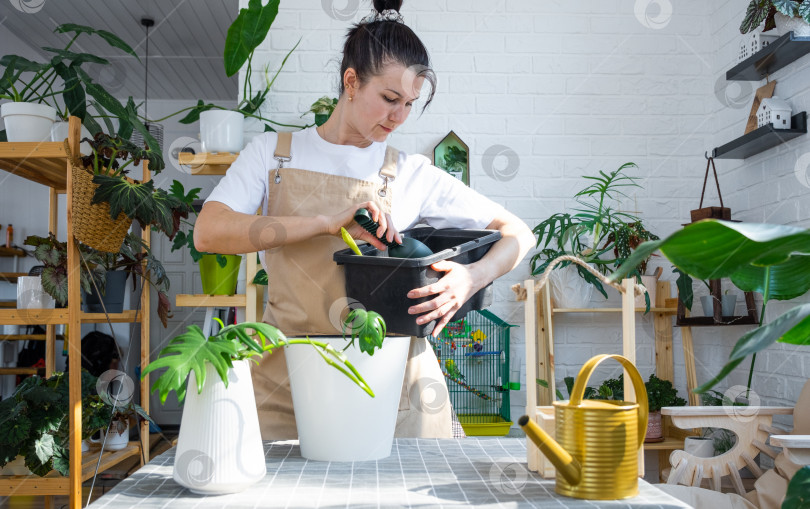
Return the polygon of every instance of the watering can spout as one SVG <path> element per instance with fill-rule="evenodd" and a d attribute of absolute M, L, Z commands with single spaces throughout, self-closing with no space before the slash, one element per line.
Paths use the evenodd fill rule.
<path fill-rule="evenodd" d="M 566 480 L 570 485 L 575 486 L 579 484 L 581 480 L 581 467 L 580 463 L 532 420 L 525 415 L 519 418 L 518 423 L 527 435 L 537 446 L 542 453 L 550 460 L 557 470 Z"/>

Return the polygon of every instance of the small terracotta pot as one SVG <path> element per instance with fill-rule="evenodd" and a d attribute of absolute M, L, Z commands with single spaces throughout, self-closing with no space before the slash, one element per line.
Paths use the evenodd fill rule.
<path fill-rule="evenodd" d="M 663 438 L 662 425 L 662 420 L 660 411 L 656 411 L 654 412 L 649 412 L 647 430 L 645 438 L 645 442 L 650 442 L 659 441 Z"/>

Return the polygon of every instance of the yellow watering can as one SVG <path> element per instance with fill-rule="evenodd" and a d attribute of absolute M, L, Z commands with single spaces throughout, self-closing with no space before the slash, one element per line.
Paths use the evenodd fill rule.
<path fill-rule="evenodd" d="M 625 357 L 618 355 L 600 355 L 592 358 L 584 365 L 576 378 L 570 401 L 554 401 L 557 443 L 533 421 L 524 415 L 517 421 L 529 437 L 556 467 L 556 492 L 562 495 L 584 499 L 604 500 L 629 498 L 638 495 L 638 451 L 643 444 L 646 432 L 648 415 L 648 401 L 643 379 L 633 364 Z M 633 384 L 638 403 L 623 401 L 583 400 L 584 391 L 590 375 L 601 362 L 610 358 L 619 361 L 626 370 Z"/>

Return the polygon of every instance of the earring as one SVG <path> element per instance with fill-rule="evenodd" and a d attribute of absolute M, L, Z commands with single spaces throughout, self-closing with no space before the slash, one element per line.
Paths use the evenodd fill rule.
<path fill-rule="evenodd" d="M 353 100 L 353 96 L 349 96 L 349 101 L 352 101 Z"/>

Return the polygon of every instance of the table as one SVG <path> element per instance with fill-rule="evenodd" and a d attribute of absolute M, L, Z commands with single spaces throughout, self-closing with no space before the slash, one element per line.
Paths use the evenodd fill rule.
<path fill-rule="evenodd" d="M 174 449 L 161 454 L 88 507 L 93 509 L 158 508 L 185 508 L 320 507 L 498 507 L 513 508 L 536 507 L 585 508 L 607 507 L 626 508 L 645 507 L 668 508 L 690 507 L 640 479 L 640 495 L 632 499 L 620 501 L 586 501 L 563 497 L 554 493 L 554 481 L 541 478 L 526 469 L 526 440 L 522 438 L 467 438 L 463 439 L 395 439 L 391 457 L 378 461 L 347 463 L 314 462 L 302 459 L 297 441 L 265 442 L 267 473 L 266 478 L 242 493 L 222 496 L 199 496 L 181 487 L 172 480 Z"/>

